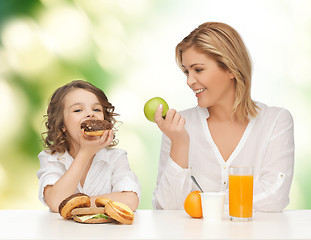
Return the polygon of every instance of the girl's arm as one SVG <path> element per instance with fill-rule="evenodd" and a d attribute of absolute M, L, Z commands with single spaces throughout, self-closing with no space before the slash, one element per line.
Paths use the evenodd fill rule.
<path fill-rule="evenodd" d="M 88 160 L 91 157 L 87 155 L 82 153 L 77 155 L 75 159 L 69 168 L 63 176 L 53 185 L 49 185 L 45 187 L 44 192 L 45 203 L 49 206 L 50 210 L 54 212 L 58 212 L 58 207 L 62 200 L 74 193 L 82 177 L 83 173 L 86 168 L 88 164 Z"/>
<path fill-rule="evenodd" d="M 100 197 L 105 197 L 110 199 L 113 201 L 117 201 L 125 204 L 131 208 L 133 212 L 137 210 L 139 203 L 139 199 L 136 192 L 126 191 L 123 192 L 116 192 L 104 194 L 96 196 L 91 196 L 91 206 L 95 206 L 95 200 Z"/>
<path fill-rule="evenodd" d="M 111 193 L 107 193 L 96 196 L 91 196 L 91 204 L 95 205 L 94 204 L 96 198 L 101 197 L 105 197 L 115 201 L 121 202 L 127 205 L 134 211 L 136 210 L 139 204 L 141 193 L 141 189 L 139 181 L 136 175 L 132 172 L 128 161 L 127 152 L 123 150 L 118 149 L 113 151 L 109 159 L 109 163 L 111 167 Z"/>
<path fill-rule="evenodd" d="M 58 207 L 62 200 L 71 195 L 76 191 L 78 185 L 81 180 L 82 176 L 86 176 L 88 170 L 91 164 L 92 159 L 96 152 L 103 148 L 107 146 L 111 143 L 113 139 L 113 135 L 112 131 L 105 131 L 103 135 L 100 139 L 94 140 L 88 140 L 84 138 L 83 134 L 83 130 L 81 130 L 80 135 L 80 149 L 76 156 L 74 160 L 64 175 L 53 185 L 49 185 L 45 187 L 44 192 L 44 197 L 46 203 L 53 212 L 58 212 Z"/>

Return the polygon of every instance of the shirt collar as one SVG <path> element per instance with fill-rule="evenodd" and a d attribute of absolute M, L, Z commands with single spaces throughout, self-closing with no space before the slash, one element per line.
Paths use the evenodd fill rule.
<path fill-rule="evenodd" d="M 74 160 L 72 156 L 67 151 L 63 154 L 59 154 L 59 157 L 58 155 L 57 159 L 60 163 L 64 164 L 67 169 L 68 169 Z M 92 165 L 95 162 L 102 161 L 109 162 L 109 160 L 107 156 L 107 150 L 105 147 L 95 154 Z"/>
<path fill-rule="evenodd" d="M 201 118 L 205 120 L 208 118 L 209 118 L 210 115 L 207 107 L 204 107 L 196 106 L 197 111 L 198 111 Z M 255 119 L 252 116 L 248 115 L 249 120 L 252 121 L 250 120 Z M 262 110 L 260 109 L 258 112 L 259 112 Z"/>
<path fill-rule="evenodd" d="M 66 166 L 67 170 L 73 161 L 73 159 L 72 156 L 67 152 L 69 151 L 64 152 L 66 153 L 60 154 L 59 155 L 57 158 L 58 161 Z"/>
<path fill-rule="evenodd" d="M 93 162 L 94 164 L 94 162 L 103 161 L 108 163 L 109 161 L 107 154 L 108 152 L 109 151 L 105 148 L 101 149 L 99 152 L 98 151 L 94 157 Z"/>
<path fill-rule="evenodd" d="M 201 107 L 197 105 L 196 108 L 201 118 L 205 120 L 208 118 L 209 118 L 210 115 L 207 107 Z"/>

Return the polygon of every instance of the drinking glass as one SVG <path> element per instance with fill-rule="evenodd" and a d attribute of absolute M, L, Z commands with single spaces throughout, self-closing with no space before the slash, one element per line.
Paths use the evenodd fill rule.
<path fill-rule="evenodd" d="M 253 199 L 253 167 L 229 167 L 229 217 L 231 221 L 252 221 Z"/>

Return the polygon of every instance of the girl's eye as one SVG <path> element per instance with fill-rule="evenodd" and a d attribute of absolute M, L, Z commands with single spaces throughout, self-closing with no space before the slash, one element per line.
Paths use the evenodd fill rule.
<path fill-rule="evenodd" d="M 99 112 L 103 111 L 100 109 L 93 109 L 93 111 Z"/>
<path fill-rule="evenodd" d="M 74 110 L 74 112 L 81 112 L 83 110 L 79 109 L 75 109 L 77 110 Z"/>

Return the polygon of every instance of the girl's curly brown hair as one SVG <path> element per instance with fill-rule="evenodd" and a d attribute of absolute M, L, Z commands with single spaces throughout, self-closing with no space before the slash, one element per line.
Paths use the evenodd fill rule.
<path fill-rule="evenodd" d="M 51 154 L 58 153 L 63 153 L 70 150 L 70 144 L 66 135 L 62 129 L 64 126 L 64 97 L 70 92 L 74 89 L 79 88 L 83 89 L 92 93 L 96 95 L 103 108 L 104 119 L 110 122 L 114 126 L 116 122 L 115 116 L 120 115 L 115 113 L 114 112 L 115 107 L 111 104 L 103 91 L 90 83 L 86 81 L 80 80 L 75 80 L 59 88 L 52 94 L 45 117 L 45 124 L 47 131 L 41 134 L 43 141 L 44 146 L 51 151 Z M 118 145 L 118 140 L 114 139 L 112 143 L 108 146 L 111 147 Z"/>

